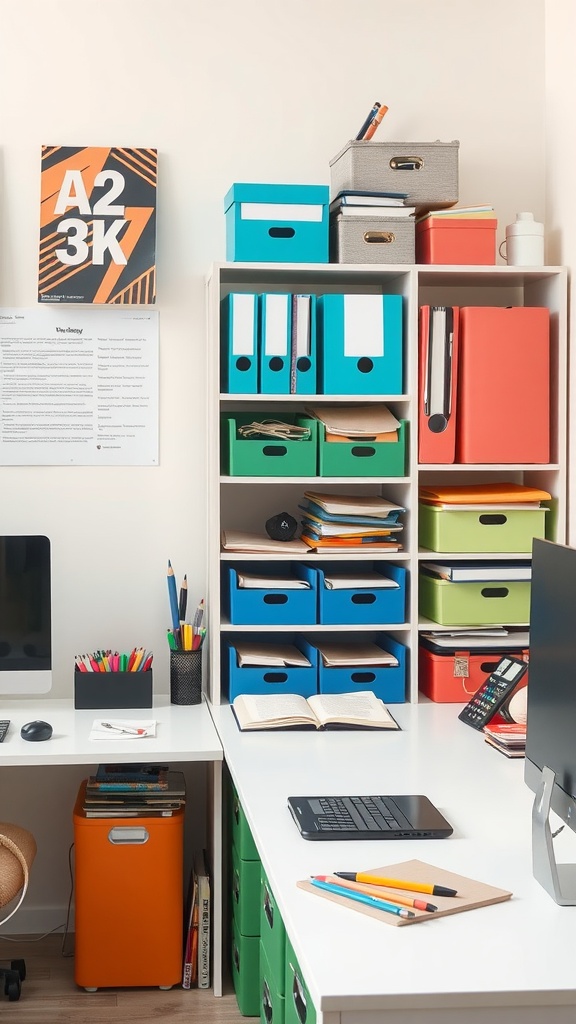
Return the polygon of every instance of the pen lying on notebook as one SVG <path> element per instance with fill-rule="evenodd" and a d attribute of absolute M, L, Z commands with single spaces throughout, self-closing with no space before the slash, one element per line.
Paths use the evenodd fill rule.
<path fill-rule="evenodd" d="M 377 898 L 383 898 L 392 903 L 398 904 L 428 912 L 433 912 L 439 909 L 435 905 L 416 898 L 412 898 L 395 893 L 386 891 L 379 897 L 373 886 L 362 884 L 333 875 L 327 875 L 325 876 L 315 876 L 316 880 L 335 885 L 338 885 L 351 891 L 358 892 Z"/>
<path fill-rule="evenodd" d="M 443 886 L 419 882 L 405 881 L 381 877 L 362 872 L 333 872 L 333 874 L 343 879 L 394 888 L 404 889 L 439 896 L 453 897 L 457 895 L 457 891 Z"/>
<path fill-rule="evenodd" d="M 107 722 L 101 722 L 102 728 L 108 729 L 116 731 L 123 733 L 134 735 L 142 735 L 146 734 L 147 730 L 143 728 L 126 727 L 112 724 Z"/>

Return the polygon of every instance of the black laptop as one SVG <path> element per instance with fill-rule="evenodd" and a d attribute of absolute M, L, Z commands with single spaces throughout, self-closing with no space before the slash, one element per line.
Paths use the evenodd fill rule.
<path fill-rule="evenodd" d="M 354 840 L 409 839 L 441 839 L 449 837 L 454 830 L 428 798 L 422 795 L 402 795 L 398 796 L 344 796 L 288 797 L 288 807 L 303 838 L 311 840 Z"/>

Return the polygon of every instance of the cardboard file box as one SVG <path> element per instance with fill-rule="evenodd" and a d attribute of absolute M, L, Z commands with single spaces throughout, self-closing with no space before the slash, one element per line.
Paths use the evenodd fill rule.
<path fill-rule="evenodd" d="M 330 260 L 335 263 L 366 264 L 415 264 L 415 224 L 413 216 L 393 217 L 358 217 L 339 214 L 330 219 Z"/>
<path fill-rule="evenodd" d="M 233 914 L 242 935 L 260 935 L 260 908 L 259 904 L 260 892 L 260 862 L 256 860 L 243 860 L 236 848 L 232 845 L 232 852 L 231 893 L 233 909 Z"/>
<path fill-rule="evenodd" d="M 230 794 L 230 816 L 229 820 L 230 824 L 230 839 L 233 845 L 237 850 L 240 857 L 244 860 L 259 860 L 259 856 L 245 813 L 241 804 L 234 784 L 230 782 L 231 791 Z"/>
<path fill-rule="evenodd" d="M 358 394 L 363 395 L 386 394 L 402 394 L 403 368 L 403 322 L 402 297 L 398 295 L 329 294 L 318 297 L 319 358 L 320 362 L 319 387 L 324 394 Z"/>
<path fill-rule="evenodd" d="M 73 814 L 75 853 L 75 951 L 74 968 L 76 984 L 86 988 L 146 986 L 170 987 L 181 982 L 182 969 L 183 870 L 183 839 L 184 809 L 180 808 L 169 817 L 115 818 L 87 818 L 83 810 L 85 783 L 82 783 Z"/>
<path fill-rule="evenodd" d="M 285 989 L 285 1007 L 284 1024 L 316 1024 L 317 1016 L 311 995 L 301 970 L 292 945 L 287 936 L 286 942 Z"/>
<path fill-rule="evenodd" d="M 318 691 L 317 653 L 315 649 L 309 651 L 305 642 L 300 636 L 293 639 L 286 635 L 279 638 L 267 635 L 265 640 L 274 643 L 293 643 L 307 656 L 311 663 L 311 667 L 265 667 L 261 666 L 239 667 L 237 661 L 237 654 L 233 642 L 226 642 L 222 666 L 226 672 L 226 678 L 229 702 L 231 702 L 240 694 L 257 694 L 272 693 L 276 695 L 287 693 L 293 693 L 308 697 Z"/>
<path fill-rule="evenodd" d="M 405 622 L 406 593 L 407 589 L 407 572 L 404 568 L 385 562 L 362 562 L 358 564 L 327 563 L 323 562 L 321 566 L 306 569 L 308 574 L 317 578 L 317 585 L 319 616 L 318 621 L 324 624 L 360 625 L 371 624 L 397 624 Z M 324 577 L 334 575 L 339 571 L 343 573 L 356 572 L 360 578 L 364 570 L 370 572 L 375 572 L 399 585 L 389 589 L 356 589 L 352 587 L 343 589 L 326 589 Z"/>
<path fill-rule="evenodd" d="M 260 921 L 261 957 L 264 952 L 270 971 L 270 979 L 276 991 L 283 997 L 285 993 L 285 961 L 286 933 L 282 917 L 263 868 L 261 872 L 260 907 Z"/>
<path fill-rule="evenodd" d="M 466 582 L 452 582 L 434 578 L 421 574 L 419 582 L 419 592 L 420 614 L 431 620 L 444 625 L 464 626 L 469 625 L 499 625 L 503 623 L 525 623 L 529 621 L 530 601 L 530 581 Z"/>
<path fill-rule="evenodd" d="M 398 666 L 381 667 L 373 666 L 330 668 L 324 666 L 320 655 L 312 645 L 305 640 L 303 648 L 311 659 L 316 651 L 318 669 L 319 693 L 346 693 L 364 690 L 370 690 L 385 703 L 399 703 L 405 701 L 406 679 L 406 648 L 385 634 L 380 634 L 375 643 L 398 659 Z"/>
<path fill-rule="evenodd" d="M 151 708 L 153 703 L 153 674 L 151 669 L 143 672 L 122 672 L 106 673 L 74 671 L 74 708 L 79 709 L 126 709 Z"/>
<path fill-rule="evenodd" d="M 407 433 L 408 425 L 407 421 L 400 421 L 397 441 L 383 442 L 356 441 L 352 442 L 335 442 L 326 440 L 326 425 L 319 422 L 319 476 L 390 476 L 403 476 L 405 472 Z"/>
<path fill-rule="evenodd" d="M 440 552 L 513 553 L 531 553 L 533 537 L 545 538 L 545 509 L 506 510 L 489 512 L 447 510 L 421 503 L 419 507 L 419 543 L 421 547 Z"/>
<path fill-rule="evenodd" d="M 296 563 L 243 563 L 240 568 L 226 567 L 223 589 L 225 611 L 231 623 L 237 625 L 309 625 L 317 622 L 317 580 L 315 575 L 306 571 L 305 567 Z M 310 588 L 297 590 L 288 588 L 284 589 L 266 588 L 261 589 L 243 588 L 239 586 L 239 575 L 245 572 L 264 576 L 293 577 L 306 580 Z"/>
<path fill-rule="evenodd" d="M 543 307 L 462 307 L 460 311 L 460 364 L 458 384 L 458 423 L 457 460 L 462 463 L 547 464 L 550 458 L 550 353 L 549 310 Z"/>
<path fill-rule="evenodd" d="M 259 964 L 260 942 L 259 936 L 246 936 L 241 933 L 237 922 L 233 916 L 231 934 L 231 975 L 239 1010 L 243 1016 L 249 1016 L 258 1017 L 260 1004 L 259 977 Z"/>
<path fill-rule="evenodd" d="M 458 160 L 459 142 L 375 142 L 349 141 L 330 162 L 331 187 L 330 194 L 333 199 L 341 191 L 357 190 L 376 191 L 392 191 L 408 193 L 407 204 L 428 210 L 455 205 L 458 199 Z"/>
<path fill-rule="evenodd" d="M 305 262 L 328 263 L 328 219 L 329 187 L 324 185 L 311 185 L 235 183 L 227 193 L 224 204 L 226 220 L 226 257 L 227 261 L 298 263 Z"/>
<path fill-rule="evenodd" d="M 280 414 L 260 411 L 254 411 L 247 413 L 236 413 L 223 416 L 221 422 L 221 473 L 233 476 L 315 476 L 317 472 L 317 446 L 318 420 L 297 414 L 291 414 L 284 411 Z M 238 427 L 255 421 L 260 422 L 267 419 L 279 419 L 283 422 L 308 427 L 310 431 L 310 437 L 306 440 L 251 439 L 238 437 Z"/>
<path fill-rule="evenodd" d="M 259 970 L 260 988 L 260 1020 L 269 1024 L 284 1024 L 285 1016 L 284 979 L 282 985 L 282 991 L 278 987 L 278 983 L 269 962 L 266 951 L 261 940 L 260 945 L 260 966 Z"/>
<path fill-rule="evenodd" d="M 514 657 L 528 660 L 528 650 L 513 649 L 457 650 L 447 650 L 421 639 L 419 650 L 419 670 L 418 675 L 419 689 L 434 702 L 467 703 L 493 671 L 503 655 L 508 654 Z"/>
<path fill-rule="evenodd" d="M 494 265 L 496 261 L 496 242 L 497 220 L 490 218 L 459 218 L 446 216 L 437 218 L 431 217 L 416 224 L 416 262 L 420 264 Z"/>

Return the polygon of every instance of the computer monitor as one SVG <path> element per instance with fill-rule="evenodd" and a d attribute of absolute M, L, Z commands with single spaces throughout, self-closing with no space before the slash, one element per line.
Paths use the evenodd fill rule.
<path fill-rule="evenodd" d="M 12 696 L 47 693 L 52 687 L 51 589 L 51 569 L 50 542 L 46 536 L 0 536 L 0 694 Z"/>
<path fill-rule="evenodd" d="M 547 541 L 534 539 L 533 546 L 530 618 L 529 669 L 527 692 L 527 720 L 525 782 L 536 794 L 532 816 L 533 870 L 536 878 L 559 904 L 572 905 L 576 903 L 576 864 L 556 864 L 549 818 L 550 809 L 567 825 L 576 832 L 576 549 Z"/>

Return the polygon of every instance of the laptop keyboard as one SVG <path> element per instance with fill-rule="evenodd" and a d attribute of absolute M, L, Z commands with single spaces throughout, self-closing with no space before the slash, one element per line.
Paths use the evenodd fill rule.
<path fill-rule="evenodd" d="M 390 805 L 382 797 L 374 796 L 356 797 L 322 797 L 319 801 L 321 809 L 317 817 L 318 826 L 321 831 L 338 832 L 363 831 L 378 832 L 395 829 L 402 827 L 397 820 Z"/>

